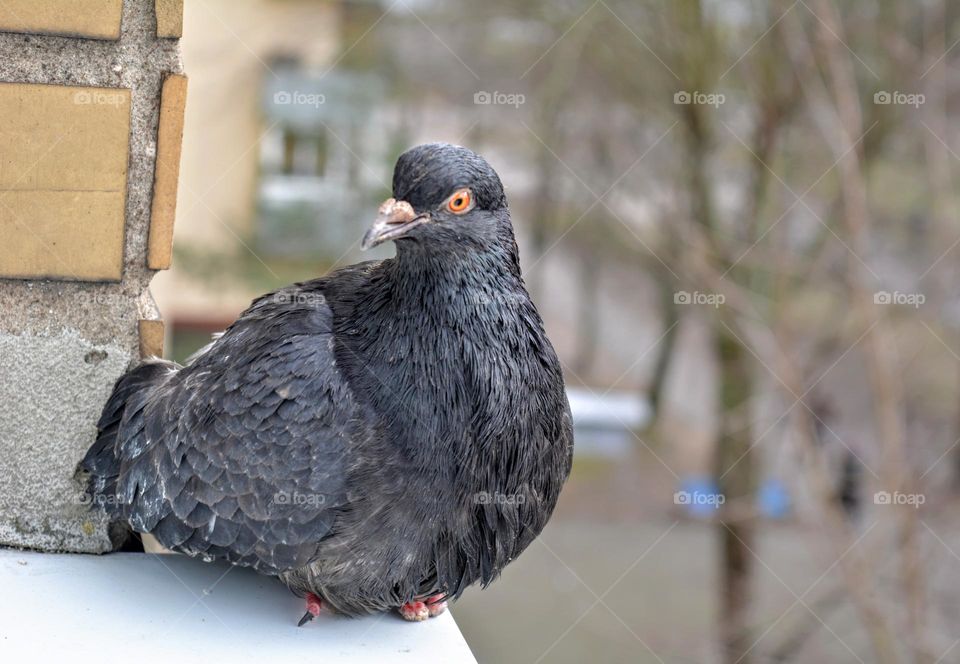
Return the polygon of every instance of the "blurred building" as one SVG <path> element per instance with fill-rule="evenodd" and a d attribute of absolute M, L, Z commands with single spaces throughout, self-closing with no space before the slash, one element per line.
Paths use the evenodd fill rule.
<path fill-rule="evenodd" d="M 279 199 L 291 191 L 311 189 L 307 182 L 321 179 L 315 176 L 340 167 L 341 157 L 331 156 L 329 143 L 315 134 L 304 137 L 301 123 L 286 127 L 287 115 L 270 116 L 265 111 L 265 79 L 292 83 L 291 62 L 299 69 L 319 71 L 332 65 L 340 46 L 340 5 L 310 0 L 251 0 L 241 3 L 213 0 L 202 3 L 186 3 L 182 57 L 191 71 L 175 240 L 176 254 L 174 269 L 156 276 L 152 287 L 175 335 L 179 325 L 221 326 L 249 303 L 254 287 L 243 274 L 211 279 L 206 267 L 222 272 L 239 261 L 260 263 L 258 241 L 271 235 L 260 229 L 261 211 L 277 209 Z M 268 265 L 260 265 L 269 275 Z"/>

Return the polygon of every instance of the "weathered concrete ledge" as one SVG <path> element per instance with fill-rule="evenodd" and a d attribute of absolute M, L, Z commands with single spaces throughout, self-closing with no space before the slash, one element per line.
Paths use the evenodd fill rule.
<path fill-rule="evenodd" d="M 41 651 L 45 659 L 78 662 L 113 662 L 129 660 L 132 650 L 158 661 L 272 662 L 335 661 L 347 664 L 438 660 L 448 664 L 473 664 L 477 663 L 449 611 L 422 623 L 409 623 L 392 613 L 353 619 L 324 612 L 303 629 L 295 625 L 303 610 L 303 602 L 275 579 L 221 563 L 207 564 L 185 556 L 120 553 L 104 556 L 71 556 L 0 550 L 0 584 L 6 595 L 0 606 L 0 648 L 7 661 L 33 661 Z M 55 638 L 50 638 L 51 620 L 55 620 Z"/>

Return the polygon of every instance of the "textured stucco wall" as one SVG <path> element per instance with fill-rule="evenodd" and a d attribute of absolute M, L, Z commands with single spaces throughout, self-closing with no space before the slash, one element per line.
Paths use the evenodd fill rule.
<path fill-rule="evenodd" d="M 0 357 L 16 359 L 0 363 L 0 442 L 4 451 L 0 463 L 0 542 L 56 550 L 107 550 L 111 546 L 102 513 L 91 509 L 84 503 L 73 476 L 77 460 L 94 436 L 97 412 L 108 396 L 112 383 L 133 358 L 128 349 L 112 344 L 93 344 L 69 329 L 49 337 L 0 334 Z"/>
<path fill-rule="evenodd" d="M 147 287 L 153 274 L 146 265 L 161 85 L 164 75 L 182 71 L 176 39 L 157 39 L 154 0 L 124 0 L 121 37 L 115 41 L 0 33 L 0 81 L 132 89 L 122 281 L 105 283 L 47 280 L 0 279 L 0 544 L 55 550 L 102 552 L 112 547 L 105 521 L 79 501 L 80 489 L 74 478 L 74 469 L 95 436 L 94 424 L 115 380 L 139 357 L 138 319 L 158 317 Z M 30 232 L 26 229 L 6 228 L 3 232 Z M 69 252 L 72 247 L 58 247 L 58 251 Z"/>

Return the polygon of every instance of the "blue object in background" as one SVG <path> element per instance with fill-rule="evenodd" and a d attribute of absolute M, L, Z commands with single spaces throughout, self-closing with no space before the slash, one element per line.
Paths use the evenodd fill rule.
<path fill-rule="evenodd" d="M 772 478 L 764 481 L 759 488 L 757 495 L 757 506 L 761 514 L 767 518 L 776 519 L 784 518 L 790 513 L 791 501 L 788 489 L 780 480 Z"/>
<path fill-rule="evenodd" d="M 674 496 L 674 502 L 685 510 L 689 516 L 704 519 L 714 517 L 724 501 L 717 482 L 714 478 L 707 476 L 689 476 L 681 480 L 679 491 Z"/>

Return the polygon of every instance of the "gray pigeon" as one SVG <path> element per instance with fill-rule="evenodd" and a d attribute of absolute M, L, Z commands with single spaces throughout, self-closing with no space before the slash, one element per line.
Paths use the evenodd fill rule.
<path fill-rule="evenodd" d="M 234 324 L 183 366 L 156 359 L 144 362 L 119 379 L 98 423 L 99 435 L 82 462 L 93 504 L 103 505 L 114 521 L 136 532 L 153 534 L 165 547 L 207 560 L 221 559 L 278 577 L 307 602 L 306 623 L 324 604 L 349 616 L 398 608 L 406 619 L 421 620 L 438 613 L 474 583 L 488 584 L 539 535 L 551 514 L 571 465 L 573 434 L 560 364 L 522 280 L 507 201 L 498 175 L 483 158 L 463 147 L 431 143 L 406 151 L 395 164 L 393 194 L 362 241 L 365 249 L 389 240 L 396 243 L 396 258 L 353 265 L 314 280 L 288 286 L 256 299 Z"/>

